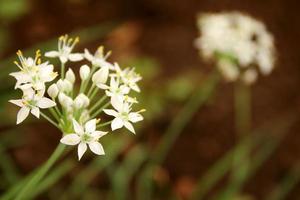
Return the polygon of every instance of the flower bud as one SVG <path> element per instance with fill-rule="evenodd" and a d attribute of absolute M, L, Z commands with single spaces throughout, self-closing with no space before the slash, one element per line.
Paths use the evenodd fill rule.
<path fill-rule="evenodd" d="M 88 106 L 90 102 L 89 98 L 85 95 L 83 93 L 79 94 L 75 99 L 74 102 L 74 106 L 78 109 L 83 108 L 84 106 L 84 108 Z"/>
<path fill-rule="evenodd" d="M 57 85 L 57 86 L 60 92 L 67 92 L 65 93 L 71 92 L 73 88 L 73 84 L 69 81 L 66 79 L 62 80 L 63 79 L 58 80 Z"/>
<path fill-rule="evenodd" d="M 80 69 L 80 76 L 81 80 L 86 80 L 88 77 L 90 73 L 90 67 L 87 65 L 82 65 Z"/>
<path fill-rule="evenodd" d="M 74 84 L 75 80 L 75 75 L 72 69 L 70 67 L 66 73 L 66 80 L 67 80 L 73 84 Z"/>
<path fill-rule="evenodd" d="M 53 84 L 48 88 L 47 92 L 49 96 L 53 99 L 55 99 L 57 96 L 59 92 L 59 90 L 56 84 L 55 83 Z"/>
<path fill-rule="evenodd" d="M 94 74 L 92 78 L 93 83 L 97 85 L 98 84 L 102 84 L 106 83 L 106 82 L 108 78 L 109 72 L 109 68 L 106 66 L 104 66 L 101 68 L 96 72 Z"/>
<path fill-rule="evenodd" d="M 65 108 L 68 110 L 72 108 L 73 104 L 73 100 L 68 96 L 61 92 L 60 92 L 58 96 L 59 103 Z"/>

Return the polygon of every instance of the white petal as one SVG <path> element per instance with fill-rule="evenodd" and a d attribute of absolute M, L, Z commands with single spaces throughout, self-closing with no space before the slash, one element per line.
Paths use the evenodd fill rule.
<path fill-rule="evenodd" d="M 34 107 L 31 109 L 31 113 L 38 118 L 39 118 L 40 114 L 40 111 L 38 107 Z"/>
<path fill-rule="evenodd" d="M 100 83 L 101 84 L 96 84 L 96 85 L 98 88 L 106 90 L 109 89 L 109 86 L 108 86 L 104 84 Z"/>
<path fill-rule="evenodd" d="M 20 107 L 23 107 L 25 105 L 23 104 L 21 99 L 16 99 L 18 100 L 9 100 L 9 102 L 14 104 Z"/>
<path fill-rule="evenodd" d="M 60 141 L 62 143 L 68 145 L 76 145 L 80 142 L 80 138 L 77 134 L 73 133 L 72 134 L 68 134 L 63 137 Z"/>
<path fill-rule="evenodd" d="M 48 51 L 50 52 L 46 52 L 45 55 L 47 57 L 58 57 L 60 55 L 58 51 Z"/>
<path fill-rule="evenodd" d="M 84 56 L 87 60 L 92 61 L 94 58 L 92 54 L 87 50 L 89 49 L 84 49 Z"/>
<path fill-rule="evenodd" d="M 17 115 L 17 124 L 18 124 L 25 120 L 29 114 L 30 110 L 28 107 L 22 107 L 19 111 Z"/>
<path fill-rule="evenodd" d="M 86 122 L 85 127 L 85 131 L 89 133 L 91 133 L 95 131 L 96 129 L 96 119 L 91 119 L 93 120 L 88 120 L 90 121 Z"/>
<path fill-rule="evenodd" d="M 80 143 L 78 146 L 78 160 L 80 160 L 83 155 L 86 151 L 87 149 L 87 145 L 84 143 Z"/>
<path fill-rule="evenodd" d="M 98 155 L 104 155 L 105 153 L 102 145 L 98 142 L 90 142 L 88 145 L 92 152 Z"/>
<path fill-rule="evenodd" d="M 129 114 L 129 121 L 130 121 L 134 123 L 140 121 L 144 120 L 143 119 L 143 116 L 141 114 L 137 113 L 133 113 L 135 112 Z"/>
<path fill-rule="evenodd" d="M 37 106 L 44 109 L 47 108 L 53 107 L 57 104 L 55 102 L 48 98 L 44 97 L 43 97 L 37 102 Z"/>
<path fill-rule="evenodd" d="M 62 55 L 60 55 L 59 58 L 62 63 L 66 63 L 68 60 L 68 58 L 66 56 Z"/>
<path fill-rule="evenodd" d="M 135 132 L 134 128 L 130 122 L 124 122 L 124 126 L 130 131 L 135 134 Z"/>
<path fill-rule="evenodd" d="M 115 95 L 114 94 L 111 98 L 111 103 L 114 108 L 118 111 L 120 112 L 122 110 L 123 104 L 123 103 L 120 97 Z"/>
<path fill-rule="evenodd" d="M 105 114 L 106 113 L 107 115 L 111 115 L 112 116 L 117 117 L 118 114 L 119 113 L 114 110 L 110 109 L 105 109 L 103 110 Z"/>
<path fill-rule="evenodd" d="M 111 125 L 112 131 L 116 130 L 117 129 L 122 128 L 124 124 L 122 119 L 118 118 L 116 118 L 112 121 Z"/>
<path fill-rule="evenodd" d="M 91 133 L 91 136 L 96 140 L 97 140 L 108 133 L 109 132 L 99 131 L 95 131 Z"/>
<path fill-rule="evenodd" d="M 84 130 L 83 132 L 83 127 L 80 125 L 79 125 L 77 121 L 73 119 L 73 127 L 75 132 L 80 135 L 83 134 Z"/>
<path fill-rule="evenodd" d="M 74 62 L 82 60 L 83 58 L 82 54 L 78 53 L 74 53 L 72 54 L 71 54 L 68 56 L 69 60 Z"/>

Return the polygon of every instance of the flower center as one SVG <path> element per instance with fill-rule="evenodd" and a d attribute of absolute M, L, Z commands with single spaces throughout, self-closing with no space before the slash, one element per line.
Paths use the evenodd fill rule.
<path fill-rule="evenodd" d="M 81 141 L 87 143 L 91 141 L 92 140 L 92 136 L 88 133 L 84 133 L 81 137 Z"/>

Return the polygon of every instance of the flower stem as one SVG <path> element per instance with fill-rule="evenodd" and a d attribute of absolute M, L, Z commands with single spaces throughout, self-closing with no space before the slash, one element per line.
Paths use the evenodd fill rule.
<path fill-rule="evenodd" d="M 103 110 L 104 109 L 110 105 L 110 101 L 108 102 L 101 107 L 101 108 L 96 111 L 96 113 L 95 113 L 90 117 L 93 118 L 100 114 Z"/>
<path fill-rule="evenodd" d="M 111 124 L 112 122 L 112 120 L 98 125 L 97 124 L 97 128 L 103 127 Z"/>
<path fill-rule="evenodd" d="M 100 105 L 104 102 L 102 101 L 105 101 L 107 97 L 106 95 L 103 95 L 101 99 L 95 103 L 93 107 L 89 110 L 91 114 L 99 105 Z"/>
<path fill-rule="evenodd" d="M 55 122 L 49 117 L 45 114 L 41 112 L 42 113 L 40 113 L 42 117 L 43 117 L 53 125 L 59 129 L 60 129 L 59 125 Z"/>
<path fill-rule="evenodd" d="M 65 74 L 65 63 L 62 62 L 61 65 L 61 77 L 63 81 Z"/>
<path fill-rule="evenodd" d="M 62 154 L 64 150 L 65 146 L 63 144 L 59 144 L 53 153 L 43 166 L 36 172 L 24 186 L 17 196 L 16 199 L 16 200 L 27 199 L 27 197 L 30 194 L 32 190 L 34 190 L 37 185 L 46 174 L 49 170 L 59 158 Z"/>

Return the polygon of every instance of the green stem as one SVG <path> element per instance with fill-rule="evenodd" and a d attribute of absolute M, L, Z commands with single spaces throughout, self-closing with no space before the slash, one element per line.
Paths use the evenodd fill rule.
<path fill-rule="evenodd" d="M 50 118 L 45 114 L 41 112 L 40 113 L 42 117 L 43 117 L 53 125 L 59 129 L 60 129 L 59 125 Z"/>
<path fill-rule="evenodd" d="M 88 98 L 90 96 L 94 88 L 95 88 L 95 84 L 93 82 L 92 85 L 88 91 L 87 94 Z"/>
<path fill-rule="evenodd" d="M 59 158 L 62 154 L 64 150 L 65 146 L 66 145 L 60 144 L 59 144 L 53 153 L 43 166 L 41 167 L 25 185 L 22 189 L 17 196 L 15 200 L 19 200 L 26 199 L 39 183 L 43 178 L 49 170 Z"/>
<path fill-rule="evenodd" d="M 94 118 L 98 115 L 103 111 L 103 109 L 107 108 L 111 103 L 110 101 L 105 104 L 93 114 L 92 114 L 91 118 Z"/>
<path fill-rule="evenodd" d="M 97 128 L 103 127 L 111 124 L 112 122 L 112 120 L 98 125 L 97 124 Z"/>
<path fill-rule="evenodd" d="M 86 89 L 86 87 L 87 87 L 90 80 L 94 72 L 96 71 L 97 67 L 95 66 L 93 66 L 90 73 L 88 77 L 83 83 L 82 93 L 84 93 Z"/>
<path fill-rule="evenodd" d="M 104 102 L 107 98 L 106 94 L 105 96 L 104 94 L 101 99 L 95 103 L 93 107 L 91 108 L 90 108 L 89 112 L 92 113 L 97 107 L 103 103 L 103 100 Z"/>
<path fill-rule="evenodd" d="M 65 74 L 65 63 L 61 63 L 61 78 L 63 81 Z"/>

